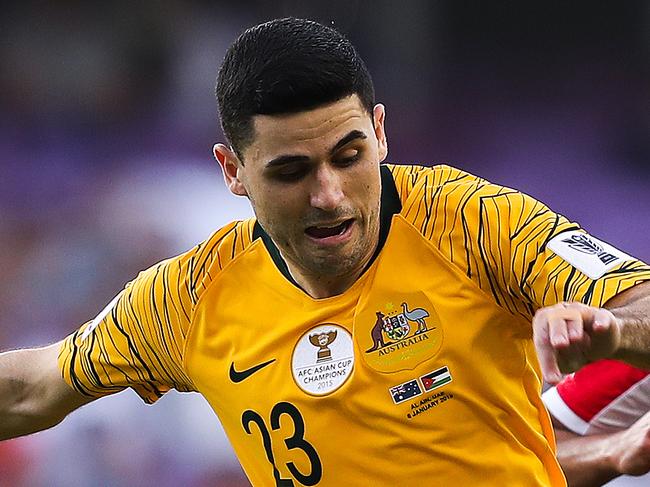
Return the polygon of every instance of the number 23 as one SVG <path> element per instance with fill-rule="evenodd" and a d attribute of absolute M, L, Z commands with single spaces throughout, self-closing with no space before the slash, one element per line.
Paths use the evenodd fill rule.
<path fill-rule="evenodd" d="M 322 463 L 314 447 L 304 439 L 305 425 L 301 413 L 293 404 L 286 402 L 280 402 L 273 407 L 270 417 L 271 428 L 275 431 L 280 428 L 280 419 L 282 415 L 289 415 L 294 425 L 294 433 L 291 437 L 283 439 L 288 450 L 297 449 L 304 451 L 311 463 L 311 472 L 307 475 L 301 473 L 293 462 L 287 462 L 286 466 L 296 480 L 306 486 L 314 486 L 322 479 Z M 242 415 L 242 425 L 247 434 L 252 434 L 250 424 L 255 422 L 261 434 L 266 455 L 273 468 L 273 474 L 277 487 L 290 487 L 295 485 L 292 479 L 281 477 L 276 465 L 273 453 L 270 433 L 262 417 L 256 412 L 252 410 L 246 410 Z"/>

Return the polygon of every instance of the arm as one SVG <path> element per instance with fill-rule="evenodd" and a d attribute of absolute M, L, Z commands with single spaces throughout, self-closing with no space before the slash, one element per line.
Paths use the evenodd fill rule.
<path fill-rule="evenodd" d="M 617 295 L 606 303 L 605 308 L 598 308 L 578 303 L 561 303 L 538 310 L 533 320 L 534 339 L 545 380 L 552 384 L 558 383 L 561 379 L 561 372 L 573 372 L 587 363 L 604 358 L 612 358 L 622 360 L 641 368 L 650 368 L 650 280 L 637 285 Z"/>
<path fill-rule="evenodd" d="M 152 403 L 173 387 L 180 391 L 195 391 L 190 378 L 185 374 L 182 353 L 188 333 L 193 307 L 198 299 L 198 290 L 206 288 L 212 259 L 216 257 L 215 245 L 221 242 L 221 237 L 232 230 L 234 224 L 214 234 L 212 244 L 202 244 L 177 257 L 166 260 L 144 271 L 110 302 L 98 316 L 58 343 L 46 347 L 0 353 L 0 440 L 28 434 L 54 426 L 63 420 L 70 412 L 95 399 L 131 388 L 147 403 Z"/>
<path fill-rule="evenodd" d="M 620 342 L 612 358 L 624 361 L 641 368 L 650 369 L 650 282 L 644 282 L 611 299 L 606 305 L 620 324 Z"/>
<path fill-rule="evenodd" d="M 557 441 L 557 457 L 567 478 L 570 487 L 597 487 L 620 475 L 641 475 L 650 471 L 650 413 L 646 413 L 643 417 L 627 429 L 615 433 L 586 436 L 580 436 L 566 429 L 556 418 L 552 417 Z"/>
<path fill-rule="evenodd" d="M 68 413 L 93 400 L 76 392 L 64 382 L 57 361 L 58 354 L 61 342 L 43 348 L 19 350 L 0 353 L 0 440 L 7 439 L 28 434 L 52 427 L 62 421 Z"/>
<path fill-rule="evenodd" d="M 47 347 L 0 353 L 0 440 L 21 436 L 52 427 L 62 421 L 70 412 L 98 398 L 132 388 L 146 403 L 152 403 L 173 387 L 181 392 L 196 390 L 184 370 L 182 357 L 197 289 L 202 285 L 201 279 L 210 267 L 204 263 L 198 278 L 192 279 L 195 262 L 205 262 L 198 246 L 185 254 L 162 262 L 140 273 L 97 317 L 63 340 Z M 206 246 L 208 255 L 212 255 L 213 247 Z"/>

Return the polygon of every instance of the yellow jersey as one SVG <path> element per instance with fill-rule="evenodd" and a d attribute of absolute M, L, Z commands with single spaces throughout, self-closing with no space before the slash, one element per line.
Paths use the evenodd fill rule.
<path fill-rule="evenodd" d="M 217 414 L 248 477 L 255 486 L 430 485 L 558 486 L 567 485 L 555 457 L 554 435 L 540 396 L 542 380 L 532 340 L 531 320 L 536 309 L 561 301 L 577 301 L 600 306 L 618 292 L 650 278 L 650 267 L 586 234 L 579 226 L 518 191 L 499 186 L 446 165 L 433 167 L 382 165 L 381 244 L 358 282 L 339 295 L 317 300 L 309 296 L 293 281 L 274 243 L 254 219 L 229 224 L 186 253 L 153 266 L 131 281 L 106 310 L 66 339 L 59 355 L 63 378 L 78 392 L 95 398 L 131 387 L 149 404 L 171 389 L 201 392 Z"/>

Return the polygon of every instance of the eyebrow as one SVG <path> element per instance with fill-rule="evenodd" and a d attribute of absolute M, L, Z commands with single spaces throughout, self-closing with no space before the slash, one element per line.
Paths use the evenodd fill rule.
<path fill-rule="evenodd" d="M 267 168 L 278 166 L 291 163 L 309 162 L 309 157 L 304 155 L 281 155 L 265 163 Z M 340 149 L 352 141 L 358 139 L 366 139 L 367 135 L 363 131 L 357 130 L 352 130 L 335 144 L 330 151 L 330 154 L 333 154 Z"/>

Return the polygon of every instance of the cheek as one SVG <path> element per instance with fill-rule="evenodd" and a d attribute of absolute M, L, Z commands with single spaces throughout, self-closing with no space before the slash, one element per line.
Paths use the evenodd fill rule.
<path fill-rule="evenodd" d="M 378 203 L 381 193 L 381 186 L 380 179 L 374 171 L 364 171 L 363 173 L 358 175 L 353 179 L 354 191 L 364 207 L 369 208 L 374 208 Z"/>
<path fill-rule="evenodd" d="M 277 229 L 284 228 L 289 228 L 296 224 L 300 217 L 300 209 L 292 195 L 291 189 L 284 191 L 275 191 L 256 195 L 255 201 L 251 201 L 256 215 L 260 221 L 270 224 Z"/>

